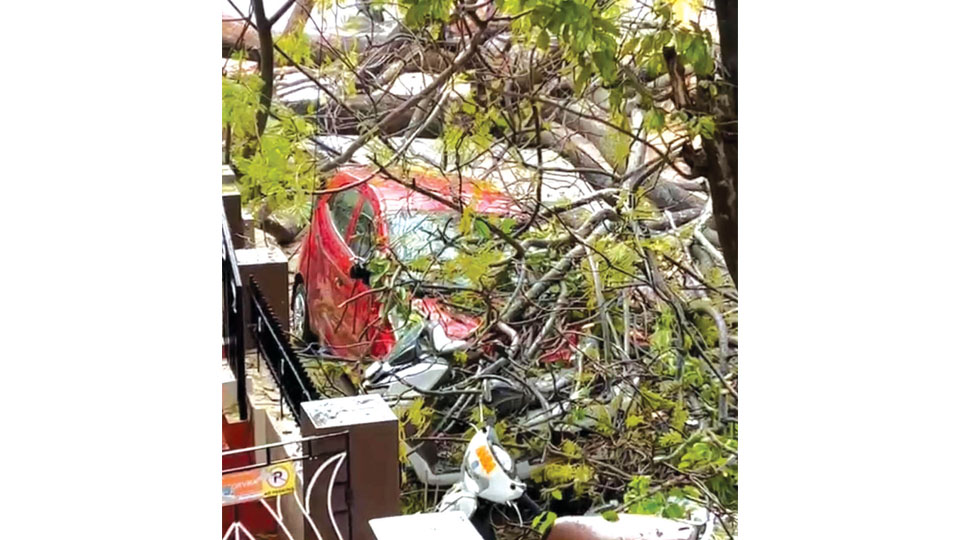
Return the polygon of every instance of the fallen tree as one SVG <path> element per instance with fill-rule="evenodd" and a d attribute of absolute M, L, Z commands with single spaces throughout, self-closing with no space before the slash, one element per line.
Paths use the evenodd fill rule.
<path fill-rule="evenodd" d="M 678 518 L 691 500 L 723 518 L 723 526 L 735 526 L 737 473 L 736 114 L 736 7 L 720 0 L 695 18 L 671 2 L 619 12 L 614 2 L 551 1 L 440 4 L 411 0 L 376 14 L 362 5 L 360 31 L 307 35 L 317 13 L 313 2 L 297 0 L 283 31 L 271 28 L 280 19 L 254 0 L 253 16 L 238 9 L 233 20 L 224 21 L 225 56 L 242 55 L 259 63 L 258 75 L 230 63 L 224 73 L 224 124 L 232 133 L 230 154 L 239 172 L 245 201 L 268 215 L 287 212 L 305 222 L 312 195 L 324 191 L 326 178 L 342 164 L 360 163 L 417 191 L 409 171 L 494 183 L 509 193 L 526 212 L 512 224 L 478 214 L 456 198 L 443 201 L 467 223 L 453 242 L 463 253 L 455 270 L 472 276 L 467 288 L 438 288 L 428 283 L 449 281 L 451 269 L 435 257 L 422 263 L 437 272 L 432 281 L 384 254 L 373 283 L 384 305 L 410 310 L 411 298 L 426 291 L 484 319 L 450 384 L 441 390 L 420 389 L 399 402 L 410 447 L 428 448 L 431 459 L 413 466 L 424 485 L 446 477 L 432 469 L 445 456 L 453 461 L 479 415 L 495 415 L 501 439 L 531 459 L 536 493 L 558 513 L 577 514 L 598 506 Z M 360 377 L 349 365 L 317 357 L 315 383 L 333 393 L 351 390 L 342 380 Z M 570 199 L 549 198 L 561 178 L 588 187 Z M 524 396 L 508 407 L 492 396 L 495 380 Z M 290 219 L 274 219 L 271 226 L 282 221 L 284 240 L 298 237 Z M 545 360 L 560 350 L 570 352 L 568 364 L 556 366 Z M 436 155 L 417 150 L 419 141 L 429 136 Z M 716 13 L 720 48 L 706 19 Z M 408 500 L 410 510 L 423 509 L 422 493 Z M 349 136 L 337 145 L 328 140 L 333 136 Z"/>

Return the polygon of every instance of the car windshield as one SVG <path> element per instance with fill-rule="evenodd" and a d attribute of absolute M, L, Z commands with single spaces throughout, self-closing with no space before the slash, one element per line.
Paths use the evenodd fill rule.
<path fill-rule="evenodd" d="M 420 213 L 398 212 L 386 215 L 390 236 L 390 247 L 401 262 L 409 263 L 423 256 L 431 257 L 436 256 L 439 262 L 452 260 L 458 252 L 451 244 L 453 239 L 458 235 L 459 215 L 455 213 Z"/>

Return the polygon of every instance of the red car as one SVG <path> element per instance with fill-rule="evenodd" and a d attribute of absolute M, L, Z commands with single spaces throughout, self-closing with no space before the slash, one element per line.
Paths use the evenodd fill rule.
<path fill-rule="evenodd" d="M 318 197 L 308 233 L 304 238 L 291 303 L 291 328 L 294 336 L 306 342 L 317 341 L 338 356 L 359 360 L 367 356 L 381 358 L 391 352 L 398 340 L 389 324 L 381 324 L 380 306 L 376 294 L 371 294 L 365 265 L 376 248 L 388 246 L 401 261 L 408 262 L 422 255 L 432 255 L 450 248 L 438 239 L 453 236 L 458 228 L 459 213 L 433 198 L 378 175 L 369 179 L 371 172 L 363 168 L 343 169 L 328 183 L 325 191 L 332 192 Z M 464 339 L 479 326 L 481 320 L 446 310 L 436 299 L 420 298 L 414 300 L 414 307 L 441 328 L 448 342 Z M 511 198 L 488 185 L 466 181 L 460 186 L 461 199 L 478 213 L 490 215 L 514 215 L 519 212 Z M 452 184 L 460 181 L 416 174 L 413 178 L 417 187 L 452 202 Z"/>

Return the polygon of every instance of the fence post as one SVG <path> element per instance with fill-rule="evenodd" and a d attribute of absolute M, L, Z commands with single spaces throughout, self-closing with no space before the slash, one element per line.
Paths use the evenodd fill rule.
<path fill-rule="evenodd" d="M 399 420 L 380 395 L 363 395 L 306 402 L 301 404 L 301 434 L 306 437 L 347 430 L 348 457 L 335 482 L 335 486 L 342 482 L 345 489 L 330 503 L 345 540 L 377 540 L 367 521 L 371 519 L 400 514 Z M 318 523 L 323 540 L 336 537 L 327 518 Z M 305 504 L 317 507 L 326 503 L 326 494 L 320 494 L 315 490 Z M 311 476 L 319 464 L 304 463 L 304 478 Z M 305 527 L 305 540 L 317 540 L 312 531 Z M 325 471 L 320 480 L 326 483 L 332 474 Z"/>
<path fill-rule="evenodd" d="M 224 300 L 223 307 L 226 311 L 226 325 L 223 334 L 227 347 L 227 361 L 236 379 L 237 398 L 240 420 L 245 422 L 248 418 L 245 367 L 245 358 L 243 316 L 242 308 L 244 291 L 240 276 L 225 210 L 222 210 L 222 247 L 223 253 L 222 276 Z"/>

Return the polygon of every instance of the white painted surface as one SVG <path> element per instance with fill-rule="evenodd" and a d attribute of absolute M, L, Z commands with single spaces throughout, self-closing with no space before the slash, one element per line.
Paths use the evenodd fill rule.
<path fill-rule="evenodd" d="M 396 421 L 396 416 L 380 395 L 373 394 L 329 399 L 307 402 L 301 405 L 304 411 L 317 428 L 326 428 L 391 421 Z"/>
<path fill-rule="evenodd" d="M 375 519 L 368 521 L 378 540 L 482 540 L 482 538 L 463 513 L 457 512 L 446 512 L 409 515 Z"/>

